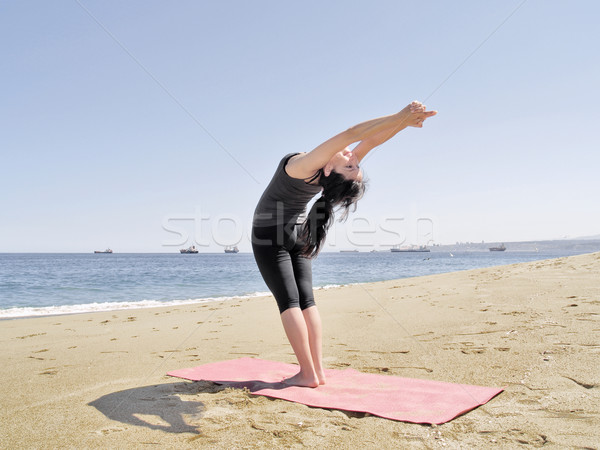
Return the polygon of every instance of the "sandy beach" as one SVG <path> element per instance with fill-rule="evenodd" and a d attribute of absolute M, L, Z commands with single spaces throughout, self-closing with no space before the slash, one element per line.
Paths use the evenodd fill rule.
<path fill-rule="evenodd" d="M 600 447 L 600 282 L 600 253 L 585 255 L 423 277 L 341 287 L 316 291 L 316 299 L 323 318 L 325 363 L 330 369 L 351 367 L 364 372 L 506 388 L 504 392 L 485 405 L 438 427 L 398 422 L 364 414 L 322 409 L 252 395 L 245 391 L 220 387 L 208 382 L 189 382 L 165 376 L 166 371 L 246 356 L 292 363 L 296 361 L 285 337 L 272 296 L 166 309 L 149 309 L 0 321 L 1 376 L 0 448 L 252 448 L 256 447 L 383 448 L 451 448 L 545 446 L 588 448 Z"/>

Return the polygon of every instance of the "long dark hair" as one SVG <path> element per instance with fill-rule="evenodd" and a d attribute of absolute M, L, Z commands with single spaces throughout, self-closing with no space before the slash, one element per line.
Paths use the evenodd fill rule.
<path fill-rule="evenodd" d="M 333 171 L 326 177 L 321 168 L 313 178 L 319 177 L 318 184 L 323 187 L 322 195 L 313 205 L 302 228 L 301 236 L 305 244 L 302 250 L 303 255 L 310 258 L 317 256 L 325 240 L 327 232 L 334 220 L 334 207 L 341 213 L 338 221 L 346 221 L 352 207 L 352 211 L 356 210 L 356 204 L 364 194 L 366 187 L 366 182 L 346 179 L 343 175 Z"/>

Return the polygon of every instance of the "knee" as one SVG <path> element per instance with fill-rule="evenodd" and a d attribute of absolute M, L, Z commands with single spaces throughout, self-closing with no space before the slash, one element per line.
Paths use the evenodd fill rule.
<path fill-rule="evenodd" d="M 316 304 L 314 300 L 314 297 L 309 297 L 311 298 L 302 299 L 299 301 L 301 310 L 304 310 L 310 307 L 315 306 L 316 306 Z"/>
<path fill-rule="evenodd" d="M 280 314 L 289 309 L 295 307 L 303 309 L 299 300 L 297 299 L 287 299 L 283 300 L 277 299 L 277 302 Z"/>

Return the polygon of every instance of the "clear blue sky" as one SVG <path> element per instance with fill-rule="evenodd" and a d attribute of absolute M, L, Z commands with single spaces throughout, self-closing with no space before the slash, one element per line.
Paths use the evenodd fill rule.
<path fill-rule="evenodd" d="M 479 2 L 323 1 L 178 1 L 61 1 L 0 2 L 1 82 L 0 121 L 0 252 L 87 252 L 109 246 L 120 252 L 173 252 L 196 241 L 210 243 L 203 251 L 221 251 L 213 241 L 228 244 L 249 228 L 253 209 L 283 154 L 308 150 L 356 122 L 396 112 L 415 98 L 440 112 L 421 129 L 407 129 L 371 155 L 364 165 L 371 187 L 353 217 L 352 230 L 377 230 L 351 239 L 381 245 L 402 236 L 408 244 L 422 241 L 426 232 L 417 230 L 417 218 L 432 219 L 434 242 L 531 240 L 600 234 L 600 196 L 598 120 L 600 65 L 598 55 L 600 3 L 592 1 L 527 0 L 523 0 Z M 338 228 L 327 249 L 344 248 L 347 228 Z M 382 235 L 381 226 L 397 231 Z M 240 249 L 251 250 L 245 237 Z M 183 232 L 183 238 L 164 227 Z"/>

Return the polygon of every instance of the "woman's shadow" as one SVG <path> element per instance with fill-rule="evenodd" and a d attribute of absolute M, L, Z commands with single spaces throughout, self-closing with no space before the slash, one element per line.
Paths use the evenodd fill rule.
<path fill-rule="evenodd" d="M 182 433 L 187 432 L 199 434 L 198 428 L 205 408 L 203 403 L 199 401 L 185 401 L 180 398 L 181 395 L 193 395 L 201 393 L 217 393 L 229 387 L 241 389 L 246 388 L 249 394 L 261 389 L 271 389 L 276 390 L 283 389 L 290 386 L 281 382 L 275 383 L 258 380 L 249 380 L 245 381 L 220 381 L 216 383 L 209 381 L 180 382 L 134 388 L 108 394 L 88 403 L 110 419 L 124 423 L 172 433 Z"/>
<path fill-rule="evenodd" d="M 204 403 L 197 401 L 185 401 L 181 399 L 181 395 L 192 395 L 204 392 L 217 392 L 225 388 L 209 382 L 177 382 L 129 389 L 105 395 L 89 403 L 109 419 L 137 426 L 143 426 L 155 430 L 160 430 L 172 433 L 181 433 L 188 432 L 198 434 L 198 425 L 204 411 Z"/>

